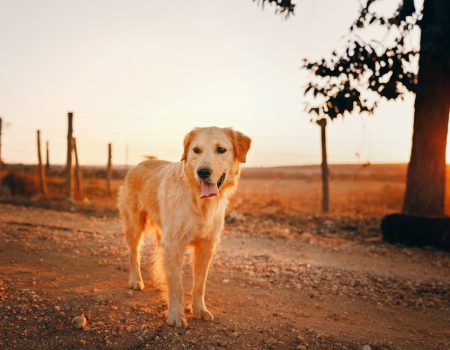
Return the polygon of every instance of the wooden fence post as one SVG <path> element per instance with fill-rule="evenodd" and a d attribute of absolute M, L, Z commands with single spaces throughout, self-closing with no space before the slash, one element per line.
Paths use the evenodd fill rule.
<path fill-rule="evenodd" d="M 326 131 L 327 119 L 323 118 L 317 121 L 317 123 L 321 129 L 321 137 L 322 159 L 321 167 L 322 171 L 322 209 L 323 213 L 329 213 L 329 172 L 327 158 L 326 135 Z"/>
<path fill-rule="evenodd" d="M 47 195 L 47 190 L 45 173 L 42 161 L 41 150 L 40 130 L 37 130 L 37 146 L 38 164 L 39 182 L 40 192 L 45 198 Z"/>
<path fill-rule="evenodd" d="M 0 170 L 3 166 L 2 155 L 2 119 L 0 116 Z"/>
<path fill-rule="evenodd" d="M 68 116 L 68 123 L 67 146 L 67 151 L 66 174 L 66 198 L 71 199 L 72 199 L 72 152 L 73 118 L 73 113 L 69 111 Z"/>
<path fill-rule="evenodd" d="M 45 166 L 46 176 L 49 176 L 50 171 L 50 167 L 49 152 L 49 141 L 46 141 L 46 164 Z"/>
<path fill-rule="evenodd" d="M 77 138 L 73 137 L 73 148 L 75 159 L 75 194 L 76 198 L 81 199 L 83 198 L 82 188 L 81 175 L 81 170 L 79 164 L 77 148 L 76 139 Z"/>
<path fill-rule="evenodd" d="M 112 145 L 110 142 L 108 145 L 108 154 L 107 171 L 106 178 L 107 186 L 107 190 L 108 196 L 111 196 L 112 194 L 111 184 L 112 172 Z"/>

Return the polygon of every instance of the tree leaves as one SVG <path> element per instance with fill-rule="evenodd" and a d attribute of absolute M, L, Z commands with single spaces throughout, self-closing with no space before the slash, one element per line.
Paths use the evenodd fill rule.
<path fill-rule="evenodd" d="M 270 4 L 275 5 L 276 8 L 275 13 L 278 14 L 284 14 L 287 19 L 289 16 L 294 14 L 295 6 L 296 5 L 292 3 L 292 0 L 252 0 L 257 2 L 263 9 L 266 2 Z"/>
<path fill-rule="evenodd" d="M 417 80 L 416 72 L 412 68 L 418 56 L 418 50 L 408 49 L 405 44 L 405 39 L 417 24 L 421 14 L 415 12 L 414 0 L 405 0 L 395 13 L 389 18 L 378 15 L 371 9 L 373 4 L 380 0 L 367 0 L 365 5 L 361 7 L 360 15 L 351 27 L 346 44 L 339 50 L 334 50 L 330 58 L 313 61 L 304 58 L 302 68 L 311 72 L 311 81 L 305 86 L 304 95 L 310 98 L 306 106 L 306 112 L 318 118 L 327 117 L 331 119 L 345 116 L 351 113 L 367 113 L 372 114 L 381 99 L 392 100 L 403 98 L 406 93 L 415 91 Z M 365 41 L 355 34 L 356 31 L 376 25 L 383 25 L 388 31 L 395 27 L 395 36 L 390 45 L 384 45 L 375 41 Z"/>

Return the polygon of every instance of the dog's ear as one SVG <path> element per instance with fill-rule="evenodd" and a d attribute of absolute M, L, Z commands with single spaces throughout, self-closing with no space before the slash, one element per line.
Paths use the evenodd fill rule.
<path fill-rule="evenodd" d="M 239 162 L 244 163 L 246 162 L 246 157 L 247 153 L 250 148 L 251 144 L 251 140 L 249 137 L 238 131 L 234 131 L 234 130 L 230 128 L 231 129 L 227 129 L 228 132 L 232 141 L 235 154 L 235 155 Z"/>
<path fill-rule="evenodd" d="M 185 136 L 184 141 L 184 148 L 183 153 L 181 159 L 181 161 L 185 161 L 187 158 L 188 153 L 189 151 L 190 145 L 194 137 L 195 133 L 196 129 L 192 130 Z"/>

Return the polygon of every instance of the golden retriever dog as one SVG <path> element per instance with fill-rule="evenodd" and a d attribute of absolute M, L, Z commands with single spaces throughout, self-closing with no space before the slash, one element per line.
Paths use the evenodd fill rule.
<path fill-rule="evenodd" d="M 208 310 L 205 304 L 205 286 L 210 263 L 224 225 L 225 212 L 230 195 L 235 191 L 240 172 L 240 164 L 246 162 L 246 155 L 250 147 L 251 139 L 243 134 L 230 128 L 207 127 L 194 129 L 184 137 L 184 151 L 180 162 L 171 162 L 159 160 L 148 160 L 141 163 L 129 172 L 119 193 L 118 206 L 123 222 L 130 254 L 129 288 L 142 290 L 144 285 L 140 269 L 140 256 L 139 251 L 142 235 L 145 230 L 152 230 L 155 236 L 155 245 L 153 273 L 157 284 L 163 290 L 168 302 L 168 324 L 178 326 L 187 326 L 184 311 L 182 276 L 182 269 L 184 254 L 187 248 L 191 247 L 193 251 L 193 277 L 192 304 L 188 306 L 194 316 L 206 320 L 212 320 L 213 316 Z"/>

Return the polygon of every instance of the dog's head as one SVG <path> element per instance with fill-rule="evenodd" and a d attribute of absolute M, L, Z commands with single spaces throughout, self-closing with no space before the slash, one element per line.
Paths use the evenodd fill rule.
<path fill-rule="evenodd" d="M 209 128 L 197 128 L 188 133 L 184 140 L 184 151 L 181 159 L 184 163 L 184 167 L 187 175 L 191 181 L 198 184 L 200 198 L 205 198 L 217 196 L 224 189 L 236 185 L 240 169 L 240 163 L 246 163 L 246 155 L 250 147 L 251 139 L 242 133 L 229 128 L 207 127 Z"/>

